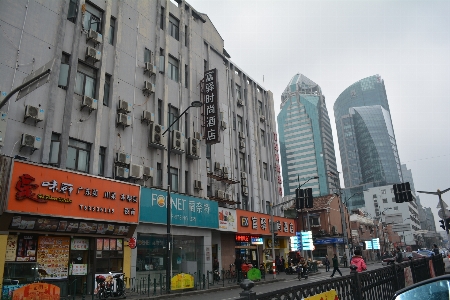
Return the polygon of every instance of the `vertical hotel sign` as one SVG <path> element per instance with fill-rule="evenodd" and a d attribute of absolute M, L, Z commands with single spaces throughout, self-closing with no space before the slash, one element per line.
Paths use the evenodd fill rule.
<path fill-rule="evenodd" d="M 206 72 L 203 80 L 204 104 L 204 120 L 205 134 L 206 144 L 214 144 L 220 142 L 219 131 L 218 106 L 218 96 L 217 73 L 217 69 L 213 69 Z"/>

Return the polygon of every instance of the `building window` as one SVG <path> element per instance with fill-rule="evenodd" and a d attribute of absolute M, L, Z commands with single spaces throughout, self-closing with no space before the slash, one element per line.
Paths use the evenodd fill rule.
<path fill-rule="evenodd" d="M 387 199 L 385 198 L 381 200 L 384 202 L 382 203 L 388 203 Z"/>
<path fill-rule="evenodd" d="M 70 0 L 69 5 L 69 7 L 67 19 L 72 22 L 75 23 L 77 17 L 78 9 L 78 0 Z"/>
<path fill-rule="evenodd" d="M 66 54 L 67 53 L 62 53 L 60 69 L 58 84 L 58 87 L 65 89 L 67 89 L 68 80 L 69 72 L 69 63 L 70 55 Z"/>
<path fill-rule="evenodd" d="M 109 44 L 113 45 L 114 43 L 115 27 L 115 18 L 111 17 L 110 22 L 109 35 L 108 40 Z"/>
<path fill-rule="evenodd" d="M 169 34 L 178 41 L 179 39 L 179 20 L 177 19 L 171 15 L 169 15 Z"/>
<path fill-rule="evenodd" d="M 178 109 L 175 107 L 171 105 L 169 106 L 168 117 L 168 126 L 171 126 L 172 122 L 178 117 L 179 113 Z M 177 121 L 176 123 L 172 125 L 171 129 L 174 130 L 179 130 L 179 122 Z"/>
<path fill-rule="evenodd" d="M 151 50 L 150 50 L 147 48 L 145 48 L 144 51 L 144 63 L 150 63 L 151 61 Z"/>
<path fill-rule="evenodd" d="M 179 64 L 178 60 L 174 58 L 171 56 L 169 56 L 168 61 L 168 77 L 173 80 L 177 82 L 178 82 L 178 76 Z"/>
<path fill-rule="evenodd" d="M 310 216 L 309 223 L 310 221 L 310 226 L 317 227 L 321 226 L 320 225 L 320 218 L 316 216 Z"/>
<path fill-rule="evenodd" d="M 158 99 L 157 114 L 157 123 L 161 125 L 163 120 L 162 119 L 162 100 L 160 99 Z"/>
<path fill-rule="evenodd" d="M 243 132 L 243 130 L 242 117 L 238 115 L 237 116 L 237 129 L 239 132 Z"/>
<path fill-rule="evenodd" d="M 161 163 L 157 163 L 156 178 L 156 186 L 161 187 L 163 186 L 162 181 L 163 181 L 162 178 L 162 167 Z"/>
<path fill-rule="evenodd" d="M 382 190 L 381 191 L 382 194 L 386 194 L 386 189 L 384 189 Z"/>
<path fill-rule="evenodd" d="M 80 95 L 84 95 L 93 98 L 95 98 L 96 83 L 97 73 L 96 69 L 93 68 L 79 62 L 76 78 L 75 87 L 75 93 Z"/>
<path fill-rule="evenodd" d="M 212 187 L 209 185 L 207 185 L 207 197 L 212 197 Z"/>
<path fill-rule="evenodd" d="M 49 159 L 49 164 L 56 165 L 58 165 L 59 161 L 59 157 L 60 141 L 60 135 L 57 133 L 52 132 L 51 141 Z"/>
<path fill-rule="evenodd" d="M 165 71 L 165 59 L 164 50 L 162 49 L 160 49 L 159 64 L 159 72 L 164 73 Z"/>
<path fill-rule="evenodd" d="M 188 113 L 185 113 L 184 118 L 185 122 L 184 127 L 185 125 L 184 136 L 187 137 L 188 137 L 189 133 L 189 122 Z"/>
<path fill-rule="evenodd" d="M 258 111 L 259 115 L 264 115 L 263 111 L 263 107 L 262 102 L 258 100 Z"/>
<path fill-rule="evenodd" d="M 262 146 L 266 147 L 264 146 L 266 146 L 265 135 L 265 131 L 261 129 L 261 142 Z"/>
<path fill-rule="evenodd" d="M 271 208 L 270 203 L 269 201 L 266 201 L 266 206 L 265 204 L 266 208 L 266 214 L 271 214 L 270 209 Z"/>
<path fill-rule="evenodd" d="M 87 3 L 85 5 L 85 12 L 83 22 L 83 28 L 88 31 L 91 29 L 97 32 L 101 33 L 101 23 L 102 13 L 103 12 L 98 9 Z"/>
<path fill-rule="evenodd" d="M 266 180 L 268 179 L 267 172 L 267 163 L 263 163 L 263 179 Z"/>
<path fill-rule="evenodd" d="M 66 168 L 77 171 L 87 173 L 89 168 L 89 161 L 90 151 L 91 145 L 87 143 L 79 141 L 73 139 L 69 139 L 69 142 L 67 156 Z"/>
<path fill-rule="evenodd" d="M 248 197 L 242 196 L 242 208 L 243 210 L 247 210 L 249 209 L 248 204 Z"/>
<path fill-rule="evenodd" d="M 186 24 L 185 29 L 185 46 L 188 47 L 188 27 Z"/>
<path fill-rule="evenodd" d="M 204 60 L 204 71 L 205 73 L 208 69 L 208 64 L 207 60 Z"/>
<path fill-rule="evenodd" d="M 188 88 L 189 78 L 189 72 L 188 65 L 185 65 L 185 77 L 184 75 L 185 79 L 184 77 L 185 81 L 185 88 Z"/>
<path fill-rule="evenodd" d="M 236 130 L 236 116 L 234 112 L 233 115 L 233 130 Z"/>
<path fill-rule="evenodd" d="M 395 199 L 395 197 L 393 197 L 392 200 L 392 202 L 396 202 Z"/>
<path fill-rule="evenodd" d="M 164 30 L 164 23 L 165 15 L 164 11 L 165 11 L 164 7 L 161 7 L 160 23 L 160 29 Z"/>
<path fill-rule="evenodd" d="M 250 155 L 248 155 L 248 161 L 247 159 L 248 165 L 248 173 L 251 174 L 251 164 Z"/>
<path fill-rule="evenodd" d="M 102 146 L 100 147 L 99 156 L 98 174 L 100 176 L 104 176 L 105 157 L 106 155 L 106 147 L 102 147 Z"/>
<path fill-rule="evenodd" d="M 176 168 L 171 167 L 170 169 L 171 185 L 171 191 L 176 192 L 180 191 L 179 190 L 178 187 L 178 169 Z"/>
<path fill-rule="evenodd" d="M 240 169 L 242 172 L 246 172 L 246 170 L 245 155 L 243 153 L 239 153 L 239 160 L 241 169 Z"/>
<path fill-rule="evenodd" d="M 398 206 L 396 206 L 392 209 L 397 210 L 398 210 Z"/>
<path fill-rule="evenodd" d="M 394 189 L 392 188 L 390 189 L 392 194 L 394 193 Z"/>
<path fill-rule="evenodd" d="M 375 193 L 373 196 L 373 199 L 376 199 L 377 197 L 377 195 Z"/>
<path fill-rule="evenodd" d="M 109 106 L 110 90 L 111 75 L 107 74 L 105 74 L 104 94 L 103 97 L 103 105 L 105 106 Z"/>
<path fill-rule="evenodd" d="M 207 144 L 206 147 L 206 158 L 209 159 L 211 158 L 211 144 Z"/>
<path fill-rule="evenodd" d="M 185 179 L 184 177 L 185 183 L 185 189 L 184 193 L 187 194 L 189 194 L 189 182 L 188 177 L 189 179 L 189 172 L 187 171 L 185 171 Z"/>
<path fill-rule="evenodd" d="M 237 149 L 234 149 L 235 159 L 235 169 L 238 169 L 238 154 Z"/>
<path fill-rule="evenodd" d="M 235 84 L 236 90 L 236 97 L 238 100 L 242 99 L 241 88 L 238 84 Z"/>

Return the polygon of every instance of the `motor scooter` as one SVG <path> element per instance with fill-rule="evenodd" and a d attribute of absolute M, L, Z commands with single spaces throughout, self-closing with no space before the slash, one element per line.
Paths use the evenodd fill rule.
<path fill-rule="evenodd" d="M 297 269 L 298 267 L 293 264 L 292 264 L 287 268 L 285 270 L 286 274 L 289 275 L 296 274 L 298 269 Z"/>
<path fill-rule="evenodd" d="M 221 279 L 220 271 L 218 269 L 214 269 L 213 272 L 213 277 L 214 281 L 220 281 Z"/>

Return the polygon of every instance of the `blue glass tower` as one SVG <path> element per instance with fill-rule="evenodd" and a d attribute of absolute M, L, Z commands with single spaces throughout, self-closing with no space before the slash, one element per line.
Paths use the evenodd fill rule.
<path fill-rule="evenodd" d="M 402 182 L 402 171 L 395 138 L 384 82 L 378 74 L 364 79 L 353 84 L 341 93 L 334 105 L 334 111 L 342 165 L 342 170 L 346 189 L 345 193 L 347 198 L 351 197 L 355 192 L 359 192 L 369 187 L 385 185 Z M 352 209 L 364 206 L 362 195 L 353 197 L 348 207 Z"/>
<path fill-rule="evenodd" d="M 281 111 L 277 117 L 283 180 L 284 195 L 295 195 L 295 189 L 299 186 L 298 178 L 301 183 L 317 175 L 320 179 L 312 179 L 301 188 L 313 188 L 313 196 L 321 196 L 330 194 L 334 187 L 334 181 L 326 174 L 331 171 L 337 174 L 336 160 L 330 122 L 324 96 L 319 86 L 302 74 L 296 74 L 291 80 L 282 95 Z"/>

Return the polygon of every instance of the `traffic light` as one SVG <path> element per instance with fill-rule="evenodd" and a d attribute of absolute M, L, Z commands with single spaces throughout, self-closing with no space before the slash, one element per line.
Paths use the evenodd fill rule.
<path fill-rule="evenodd" d="M 445 220 L 445 224 L 447 231 L 447 233 L 450 228 L 450 217 Z"/>
<path fill-rule="evenodd" d="M 305 208 L 304 206 L 305 202 L 304 195 L 304 190 L 296 188 L 298 189 L 294 190 L 296 191 L 296 209 L 300 209 L 301 210 Z"/>
<path fill-rule="evenodd" d="M 308 188 L 304 190 L 305 207 L 308 208 L 313 208 L 313 201 L 312 188 Z"/>
<path fill-rule="evenodd" d="M 409 182 L 406 182 L 402 184 L 406 187 L 402 190 L 404 190 L 405 197 L 406 199 L 404 200 L 410 202 L 413 201 L 413 199 L 411 191 L 410 184 Z"/>
<path fill-rule="evenodd" d="M 440 227 L 444 230 L 446 229 L 445 225 L 444 220 L 439 220 L 440 224 L 441 223 Z"/>
<path fill-rule="evenodd" d="M 394 183 L 393 187 L 395 198 L 395 202 L 398 203 L 408 202 L 413 201 L 413 199 L 409 182 L 405 182 L 407 183 L 395 184 Z"/>

